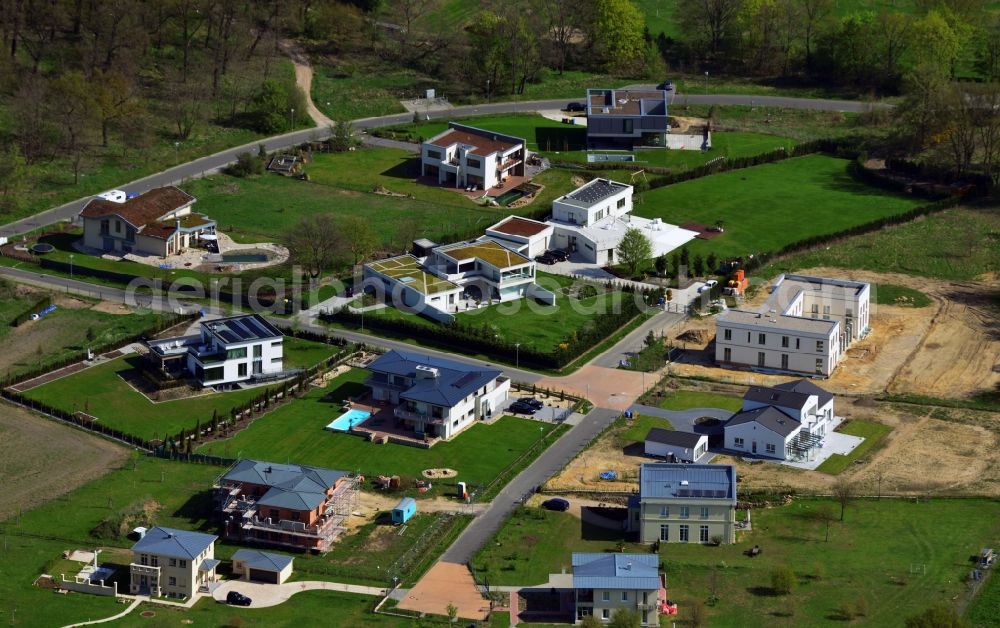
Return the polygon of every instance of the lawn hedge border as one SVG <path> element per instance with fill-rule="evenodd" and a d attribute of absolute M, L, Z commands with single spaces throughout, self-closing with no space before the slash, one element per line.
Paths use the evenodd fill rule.
<path fill-rule="evenodd" d="M 10 321 L 10 327 L 17 327 L 28 321 L 33 314 L 51 305 L 51 295 L 45 295 L 29 305 L 25 308 Z"/>

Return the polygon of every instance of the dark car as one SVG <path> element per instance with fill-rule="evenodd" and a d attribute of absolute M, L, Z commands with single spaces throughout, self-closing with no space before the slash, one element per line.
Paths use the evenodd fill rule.
<path fill-rule="evenodd" d="M 570 102 L 565 106 L 565 111 L 570 112 L 582 112 L 586 111 L 586 105 L 582 102 Z"/>
<path fill-rule="evenodd" d="M 517 414 L 532 415 L 536 413 L 537 409 L 529 404 L 516 401 L 509 406 L 508 411 Z"/>
<path fill-rule="evenodd" d="M 252 599 L 236 591 L 230 591 L 227 595 L 226 600 L 227 604 L 239 606 L 250 606 Z"/>
<path fill-rule="evenodd" d="M 569 260 L 569 253 L 563 250 L 554 249 L 556 250 L 547 250 L 544 254 L 554 259 L 559 262 L 563 262 Z"/>
<path fill-rule="evenodd" d="M 543 508 L 554 511 L 566 512 L 570 505 L 566 499 L 558 498 L 552 498 L 542 503 Z"/>
<path fill-rule="evenodd" d="M 671 80 L 667 80 L 657 86 L 658 90 L 670 91 L 674 91 L 674 86 Z"/>
<path fill-rule="evenodd" d="M 517 400 L 516 403 L 528 405 L 538 410 L 542 409 L 544 406 L 543 402 L 535 398 L 525 397 Z"/>
<path fill-rule="evenodd" d="M 557 260 L 553 257 L 547 254 L 542 254 L 534 258 L 536 262 L 548 265 L 554 265 Z"/>

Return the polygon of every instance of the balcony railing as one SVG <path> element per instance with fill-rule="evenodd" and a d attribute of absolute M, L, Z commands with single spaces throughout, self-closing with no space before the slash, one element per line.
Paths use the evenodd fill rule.
<path fill-rule="evenodd" d="M 130 572 L 139 575 L 149 575 L 158 576 L 160 572 L 160 567 L 156 566 L 152 566 L 135 563 L 130 563 Z"/>
<path fill-rule="evenodd" d="M 399 418 L 409 420 L 413 420 L 427 423 L 440 424 L 444 423 L 444 419 L 439 417 L 433 417 L 427 414 L 408 410 L 398 405 L 394 410 L 394 415 Z"/>

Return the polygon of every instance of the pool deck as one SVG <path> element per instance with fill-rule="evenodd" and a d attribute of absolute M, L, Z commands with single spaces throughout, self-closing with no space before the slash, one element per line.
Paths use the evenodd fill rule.
<path fill-rule="evenodd" d="M 381 441 L 382 439 L 391 440 L 404 444 L 410 444 L 422 447 L 429 447 L 441 439 L 435 438 L 425 439 L 416 435 L 414 431 L 403 428 L 394 413 L 394 406 L 386 402 L 376 401 L 367 396 L 364 401 L 352 403 L 351 409 L 368 411 L 372 414 L 364 421 L 352 427 L 350 433 Z"/>

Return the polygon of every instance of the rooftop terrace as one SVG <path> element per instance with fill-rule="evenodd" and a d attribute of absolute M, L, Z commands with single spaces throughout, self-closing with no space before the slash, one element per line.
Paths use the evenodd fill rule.
<path fill-rule="evenodd" d="M 438 277 L 426 271 L 415 257 L 411 255 L 404 255 L 370 263 L 368 266 L 374 271 L 398 281 L 424 294 L 432 294 L 460 289 L 457 285 L 449 281 Z"/>

